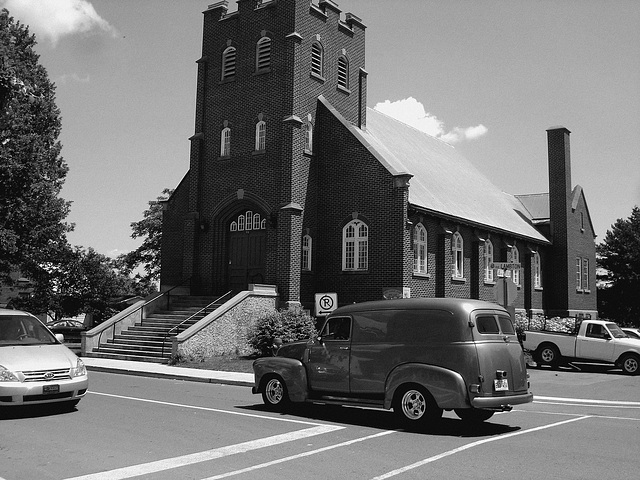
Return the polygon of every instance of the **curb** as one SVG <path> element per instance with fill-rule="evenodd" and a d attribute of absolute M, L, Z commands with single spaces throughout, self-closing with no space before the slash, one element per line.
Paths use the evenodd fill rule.
<path fill-rule="evenodd" d="M 99 366 L 91 366 L 87 365 L 86 368 L 89 371 L 93 371 L 105 373 L 113 373 L 126 375 L 156 378 L 179 380 L 203 383 L 219 384 L 236 386 L 253 387 L 254 382 L 237 379 L 229 378 L 201 376 L 196 376 L 187 374 L 173 373 L 151 372 L 118 368 Z M 227 372 L 232 376 L 234 372 Z"/>

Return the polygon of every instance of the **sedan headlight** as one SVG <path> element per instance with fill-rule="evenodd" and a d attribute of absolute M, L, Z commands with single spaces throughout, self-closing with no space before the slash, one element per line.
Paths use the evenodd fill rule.
<path fill-rule="evenodd" d="M 81 359 L 77 359 L 77 363 L 75 368 L 71 368 L 70 370 L 70 374 L 71 378 L 73 378 L 86 375 L 87 371 L 85 366 Z"/>
<path fill-rule="evenodd" d="M 15 373 L 5 368 L 4 366 L 0 365 L 0 382 L 18 382 L 20 381 L 18 377 L 17 377 Z"/>

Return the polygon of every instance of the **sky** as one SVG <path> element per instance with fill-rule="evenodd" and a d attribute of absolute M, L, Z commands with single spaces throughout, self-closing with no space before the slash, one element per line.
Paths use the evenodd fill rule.
<path fill-rule="evenodd" d="M 503 191 L 513 194 L 548 193 L 547 128 L 562 125 L 571 131 L 571 184 L 582 186 L 599 243 L 618 218 L 627 219 L 640 198 L 640 2 L 632 0 L 338 0 L 339 8 L 361 18 L 366 28 L 367 106 L 376 108 L 449 143 Z M 175 188 L 189 168 L 189 137 L 195 133 L 196 60 L 201 56 L 203 11 L 213 2 L 190 0 L 0 0 L 0 5 L 37 36 L 36 52 L 56 87 L 56 103 L 62 114 L 62 155 L 70 168 L 61 196 L 73 202 L 68 220 L 76 225 L 69 242 L 113 257 L 139 247 L 141 239 L 131 239 L 131 223 L 142 219 L 145 208 L 167 188 Z M 229 11 L 236 10 L 236 2 L 229 1 Z"/>

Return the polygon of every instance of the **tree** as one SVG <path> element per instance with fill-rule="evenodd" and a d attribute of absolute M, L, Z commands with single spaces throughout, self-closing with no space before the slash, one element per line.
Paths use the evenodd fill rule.
<path fill-rule="evenodd" d="M 70 203 L 58 197 L 69 168 L 60 155 L 61 145 L 58 140 L 61 128 L 60 113 L 55 103 L 55 87 L 48 79 L 46 70 L 38 62 L 39 56 L 34 52 L 35 37 L 29 33 L 29 28 L 15 21 L 4 8 L 0 13 L 0 186 L 0 281 L 7 278 L 9 272 L 19 270 L 28 276 L 37 265 L 49 262 L 66 246 L 66 233 L 72 230 L 74 226 L 63 222 L 69 212 Z"/>
<path fill-rule="evenodd" d="M 602 317 L 611 319 L 624 324 L 629 323 L 640 327 L 640 208 L 636 205 L 628 219 L 618 219 L 611 229 L 607 231 L 603 242 L 597 246 L 597 260 L 598 266 L 604 269 L 604 273 L 599 274 L 598 278 L 603 285 L 598 291 L 599 312 Z"/>
<path fill-rule="evenodd" d="M 90 248 L 74 247 L 61 252 L 58 263 L 45 265 L 34 272 L 34 294 L 29 298 L 18 299 L 14 303 L 18 308 L 35 312 L 45 312 L 56 319 L 75 316 L 81 313 L 93 314 L 95 324 L 107 319 L 119 310 L 114 306 L 121 297 L 138 295 L 145 296 L 151 292 L 147 290 L 140 290 L 138 284 L 129 276 L 118 271 L 115 267 L 115 260 L 101 254 Z"/>
<path fill-rule="evenodd" d="M 144 237 L 142 244 L 136 249 L 126 254 L 120 255 L 117 260 L 117 265 L 125 273 L 130 273 L 139 267 L 143 267 L 145 274 L 136 274 L 135 278 L 137 281 L 147 285 L 156 283 L 160 277 L 162 225 L 162 206 L 161 202 L 168 199 L 173 192 L 173 189 L 164 189 L 161 196 L 157 196 L 157 201 L 153 201 L 149 202 L 149 208 L 143 212 L 144 217 L 142 220 L 131 223 L 133 232 L 131 236 L 133 239 Z"/>

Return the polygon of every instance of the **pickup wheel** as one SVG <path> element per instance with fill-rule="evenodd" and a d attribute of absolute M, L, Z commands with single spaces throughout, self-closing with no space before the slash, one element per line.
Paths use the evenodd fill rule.
<path fill-rule="evenodd" d="M 626 354 L 621 357 L 620 364 L 622 368 L 623 372 L 629 375 L 636 375 L 640 374 L 640 359 L 637 355 L 631 354 Z"/>
<path fill-rule="evenodd" d="M 536 357 L 537 362 L 544 365 L 548 365 L 554 368 L 558 366 L 560 362 L 560 355 L 559 351 L 555 345 L 546 344 L 539 347 Z"/>
<path fill-rule="evenodd" d="M 492 417 L 494 413 L 493 411 L 473 408 L 462 408 L 460 409 L 454 409 L 457 416 L 464 421 L 471 423 L 480 423 L 485 421 Z"/>
<path fill-rule="evenodd" d="M 289 399 L 286 386 L 282 378 L 275 375 L 271 375 L 264 380 L 264 386 L 262 390 L 262 397 L 264 404 L 273 410 L 282 410 L 288 405 Z"/>
<path fill-rule="evenodd" d="M 413 384 L 399 387 L 396 393 L 393 409 L 395 414 L 398 416 L 405 426 L 410 428 L 423 427 L 436 422 L 442 417 L 442 409 L 438 407 L 434 399 L 428 391 L 421 386 Z"/>

